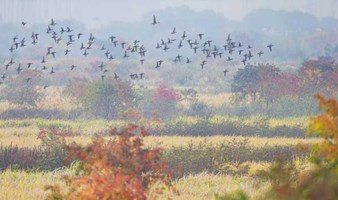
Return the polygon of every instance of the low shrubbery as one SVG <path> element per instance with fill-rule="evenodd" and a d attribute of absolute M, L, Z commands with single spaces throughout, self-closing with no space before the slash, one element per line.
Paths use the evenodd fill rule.
<path fill-rule="evenodd" d="M 77 115 L 78 115 L 75 111 L 70 113 L 64 113 L 59 110 L 55 109 L 49 109 L 29 108 L 24 108 L 22 109 L 19 108 L 15 109 L 11 109 L 7 110 L 0 114 L 0 119 L 6 120 L 15 119 L 35 119 L 40 118 L 49 120 L 52 119 L 74 119 L 78 117 Z"/>
<path fill-rule="evenodd" d="M 271 162 L 280 157 L 291 160 L 297 157 L 306 157 L 309 152 L 304 152 L 292 146 L 271 146 L 267 145 L 262 147 L 256 147 L 249 144 L 247 140 L 243 139 L 241 140 L 235 140 L 227 141 L 217 144 L 206 141 L 195 144 L 191 142 L 188 146 L 175 146 L 165 149 L 161 159 L 167 162 L 171 168 L 175 169 L 180 166 L 181 170 L 175 175 L 179 176 L 191 174 L 195 174 L 206 171 L 213 173 L 247 174 L 250 168 L 246 167 L 236 170 L 230 170 L 230 168 L 235 168 L 240 165 L 243 166 L 251 163 L 260 162 Z M 78 135 L 65 128 L 61 129 L 51 128 L 41 130 L 39 138 L 42 138 L 42 145 L 37 148 L 20 148 L 15 146 L 1 147 L 0 149 L 1 171 L 8 168 L 30 170 L 54 170 L 61 167 L 69 165 L 71 161 L 65 162 L 65 158 L 68 154 L 65 148 L 64 139 Z M 111 134 L 109 130 L 106 134 Z"/>
<path fill-rule="evenodd" d="M 151 128 L 150 131 L 153 135 L 169 135 L 192 136 L 201 136 L 224 135 L 247 136 L 274 137 L 304 137 L 305 129 L 301 127 L 297 126 L 289 126 L 283 125 L 272 127 L 270 127 L 268 121 L 264 118 L 260 118 L 249 124 L 242 120 L 223 119 L 217 122 L 209 119 L 211 118 L 198 118 L 193 122 L 181 121 L 177 121 L 169 122 L 165 123 L 163 127 L 157 128 Z"/>
<path fill-rule="evenodd" d="M 41 148 L 23 148 L 16 146 L 11 145 L 9 146 L 5 146 L 1 145 L 0 148 L 0 170 L 4 170 L 8 168 L 15 169 L 23 169 L 27 170 L 29 169 L 33 169 L 39 166 L 39 160 L 40 162 L 42 156 L 41 152 L 42 152 Z"/>
<path fill-rule="evenodd" d="M 225 141 L 220 144 L 212 144 L 206 141 L 198 144 L 194 144 L 192 143 L 187 146 L 183 146 L 173 147 L 166 150 L 163 157 L 172 167 L 176 166 L 180 166 L 182 170 L 182 174 L 175 174 L 179 175 L 197 174 L 205 171 L 210 173 L 237 174 L 247 174 L 250 169 L 249 163 L 262 162 L 266 162 L 270 163 L 279 158 L 284 158 L 290 161 L 296 158 L 300 159 L 305 157 L 309 154 L 292 146 L 273 146 L 255 147 L 248 145 L 247 140 L 233 140 L 231 141 Z M 232 170 L 229 168 L 236 168 L 236 166 L 241 166 L 244 168 L 239 168 Z M 242 166 L 246 165 L 246 167 Z"/>

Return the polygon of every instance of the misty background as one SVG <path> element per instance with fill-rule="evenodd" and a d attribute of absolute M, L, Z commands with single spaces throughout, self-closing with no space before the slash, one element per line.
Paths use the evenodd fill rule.
<path fill-rule="evenodd" d="M 255 54 L 260 50 L 265 50 L 265 54 L 260 58 L 254 56 L 252 63 L 260 62 L 273 63 L 283 69 L 294 70 L 305 60 L 322 56 L 330 56 L 337 59 L 338 49 L 338 14 L 335 9 L 338 5 L 338 1 L 334 0 L 317 1 L 313 0 L 240 0 L 236 1 L 230 0 L 168 0 L 158 1 L 152 0 L 136 1 L 126 0 L 122 1 L 98 0 L 0 0 L 0 64 L 4 65 L 12 58 L 24 60 L 40 60 L 45 54 L 47 45 L 52 44 L 45 34 L 47 26 L 52 18 L 58 23 L 58 27 L 71 27 L 76 33 L 83 32 L 87 38 L 91 32 L 97 39 L 97 49 L 101 45 L 112 46 L 108 38 L 112 35 L 116 36 L 118 41 L 131 43 L 135 40 L 140 40 L 147 50 L 147 64 L 139 67 L 139 60 L 132 57 L 127 60 L 122 58 L 123 52 L 114 52 L 117 58 L 111 65 L 119 74 L 126 76 L 135 71 L 146 71 L 154 82 L 163 80 L 167 82 L 177 82 L 193 75 L 192 79 L 197 81 L 193 84 L 199 84 L 201 78 L 205 78 L 212 82 L 217 78 L 221 84 L 224 80 L 220 73 L 219 68 L 227 67 L 230 71 L 230 78 L 243 64 L 235 57 L 233 63 L 226 62 L 226 57 L 222 60 L 208 62 L 218 70 L 208 70 L 208 77 L 199 72 L 201 57 L 194 55 L 189 48 L 182 48 L 180 52 L 184 56 L 193 58 L 193 68 L 182 64 L 178 66 L 171 62 L 178 53 L 174 48 L 166 52 L 156 50 L 155 45 L 171 36 L 171 31 L 176 27 L 178 41 L 184 30 L 191 39 L 197 39 L 197 33 L 205 33 L 204 40 L 210 39 L 221 48 L 224 44 L 229 33 L 235 41 L 240 41 L 245 45 L 253 45 Z M 72 58 L 57 57 L 57 61 L 50 64 L 59 66 L 70 65 L 76 62 L 88 67 L 97 66 L 101 59 L 95 54 L 84 60 L 81 51 L 72 50 Z M 32 32 L 41 33 L 41 40 L 38 45 L 33 48 L 19 50 L 12 55 L 9 51 L 14 35 L 29 38 Z M 164 59 L 167 61 L 159 72 L 154 70 L 155 62 L 160 59 Z M 161 23 L 155 26 L 150 25 L 154 14 Z M 266 46 L 271 43 L 275 45 L 273 52 L 267 52 Z M 29 22 L 24 28 L 21 24 L 22 21 Z M 59 76 L 71 76 L 66 71 Z M 63 82 L 63 77 L 56 80 Z M 232 80 L 226 79 L 227 84 Z M 11 74 L 16 74 L 14 69 Z M 61 46 L 60 51 L 65 47 Z"/>
<path fill-rule="evenodd" d="M 168 8 L 185 6 L 194 11 L 200 12 L 208 10 L 216 13 L 226 18 L 234 20 L 241 20 L 249 14 L 258 9 L 268 9 L 278 11 L 294 11 L 296 10 L 310 14 L 320 18 L 326 17 L 338 19 L 338 14 L 335 9 L 338 7 L 338 0 L 325 0 L 321 1 L 315 0 L 227 0 L 187 0 L 183 1 L 177 0 L 160 0 L 162 1 L 150 0 L 139 1 L 129 0 L 120 1 L 112 0 L 0 0 L 0 23 L 21 22 L 23 19 L 32 23 L 43 23 L 45 20 L 53 17 L 58 20 L 76 20 L 84 24 L 89 28 L 97 28 L 104 25 L 108 25 L 113 22 L 133 22 L 142 21 L 145 15 L 150 13 L 162 11 Z"/>
<path fill-rule="evenodd" d="M 335 9 L 338 5 L 338 0 L 327 0 L 323 1 L 311 0 L 237 0 L 188 0 L 184 1 L 174 0 L 167 0 L 157 1 L 153 0 L 135 1 L 127 0 L 121 1 L 101 0 L 97 1 L 91 0 L 0 0 L 0 29 L 3 33 L 0 37 L 0 55 L 4 56 L 8 55 L 8 46 L 12 37 L 18 32 L 22 21 L 28 21 L 29 31 L 34 30 L 44 31 L 46 23 L 47 25 L 52 17 L 57 21 L 64 21 L 65 25 L 73 26 L 77 31 L 92 32 L 104 39 L 108 38 L 111 34 L 115 34 L 122 38 L 132 40 L 136 39 L 143 40 L 145 44 L 156 45 L 153 39 L 160 40 L 167 36 L 175 26 L 180 31 L 184 30 L 196 34 L 201 31 L 221 42 L 228 33 L 233 33 L 245 40 L 253 42 L 253 45 L 263 45 L 270 42 L 277 43 L 279 47 L 272 55 L 281 59 L 303 59 L 324 54 L 324 49 L 335 49 L 337 42 L 334 38 L 338 29 L 338 13 Z M 162 23 L 158 27 L 155 33 L 150 25 L 151 21 L 154 13 Z"/>

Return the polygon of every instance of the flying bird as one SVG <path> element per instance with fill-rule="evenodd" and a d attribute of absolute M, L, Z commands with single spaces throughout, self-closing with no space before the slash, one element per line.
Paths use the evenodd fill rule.
<path fill-rule="evenodd" d="M 152 25 L 155 25 L 161 23 L 159 22 L 158 22 L 154 14 L 153 17 L 153 21 Z"/>
<path fill-rule="evenodd" d="M 53 66 L 50 72 L 50 74 L 54 74 L 55 72 L 53 68 Z"/>
<path fill-rule="evenodd" d="M 177 32 L 176 31 L 176 27 L 174 27 L 173 32 L 172 30 L 171 34 L 176 34 Z"/>
<path fill-rule="evenodd" d="M 272 51 L 273 44 L 270 44 L 267 46 L 269 49 L 271 53 Z"/>
<path fill-rule="evenodd" d="M 223 71 L 224 75 L 225 78 L 226 76 L 226 75 L 229 71 L 227 69 Z"/>

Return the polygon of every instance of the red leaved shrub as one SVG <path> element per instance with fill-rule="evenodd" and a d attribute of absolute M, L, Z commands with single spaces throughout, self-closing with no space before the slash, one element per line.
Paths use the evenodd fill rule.
<path fill-rule="evenodd" d="M 169 88 L 167 85 L 163 84 L 161 84 L 156 90 L 153 94 L 152 96 L 152 100 L 157 101 L 163 100 L 170 101 L 176 101 L 180 100 L 180 96 L 174 90 Z"/>
<path fill-rule="evenodd" d="M 177 103 L 180 99 L 181 101 L 181 96 L 172 89 L 167 86 L 168 85 L 162 84 L 157 88 L 156 88 L 152 95 L 151 96 L 151 100 L 150 109 L 152 110 L 152 114 L 153 116 L 157 116 L 160 118 L 169 118 L 173 116 L 178 113 L 177 110 Z"/>
<path fill-rule="evenodd" d="M 65 176 L 64 179 L 68 188 L 63 188 L 57 185 L 47 187 L 53 192 L 48 196 L 48 199 L 141 199 L 154 198 L 166 188 L 172 188 L 171 181 L 171 172 L 167 164 L 159 160 L 162 153 L 162 149 L 156 148 L 152 149 L 144 148 L 142 138 L 147 135 L 145 129 L 134 125 L 128 125 L 125 129 L 118 131 L 115 129 L 110 129 L 110 134 L 114 139 L 109 140 L 99 137 L 93 139 L 93 143 L 88 146 L 84 147 L 73 144 L 67 148 L 70 152 L 69 159 L 76 159 L 80 161 L 81 170 L 78 172 L 79 176 Z"/>

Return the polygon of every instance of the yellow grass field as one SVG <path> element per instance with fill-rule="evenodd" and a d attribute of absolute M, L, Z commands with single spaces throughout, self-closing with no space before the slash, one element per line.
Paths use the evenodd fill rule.
<path fill-rule="evenodd" d="M 233 193 L 240 189 L 246 192 L 250 195 L 251 199 L 261 199 L 261 195 L 268 189 L 271 183 L 257 179 L 257 177 L 249 175 L 212 174 L 204 173 L 200 173 L 193 175 L 186 175 L 185 177 L 175 180 L 174 184 L 180 193 L 179 197 L 171 191 L 166 191 L 158 199 L 195 199 L 200 200 L 209 199 L 213 199 L 215 194 Z M 82 144 L 88 144 L 94 134 L 112 127 L 126 123 L 122 121 L 106 121 L 102 120 L 84 121 L 40 120 L 42 119 L 31 119 L 29 120 L 16 120 L 0 121 L 0 145 L 14 145 L 31 148 L 38 147 L 41 143 L 37 136 L 40 128 L 49 126 L 60 127 L 68 127 L 75 131 L 79 132 L 80 136 L 73 137 L 69 140 Z M 43 172 L 39 171 L 27 172 L 8 169 L 0 173 L 0 199 L 33 200 L 40 199 L 44 199 L 48 193 L 44 190 L 45 186 L 57 183 L 61 183 L 60 179 L 63 175 L 72 173 L 72 168 L 68 169 L 62 169 L 52 172 Z M 180 136 L 149 136 L 145 138 L 145 145 L 167 148 L 174 146 L 187 146 L 191 144 L 207 143 L 212 145 L 235 140 L 246 140 L 248 145 L 259 147 L 270 145 L 284 145 L 286 146 L 295 145 L 301 142 L 306 144 L 319 142 L 321 139 L 311 138 L 289 138 L 277 137 L 273 138 L 259 137 L 217 136 L 204 137 Z M 300 125 L 305 126 L 307 119 L 301 118 L 286 118 L 284 119 L 269 119 L 269 126 L 285 125 L 292 126 Z M 260 169 L 270 165 L 270 163 L 249 163 L 251 169 Z M 217 116 L 209 120 L 219 123 L 228 118 L 223 116 Z M 184 117 L 175 120 L 187 121 L 194 123 L 196 119 Z M 249 124 L 254 122 L 254 118 L 250 118 L 245 121 Z M 148 125 L 156 122 L 144 122 Z M 231 118 L 231 120 L 240 120 L 237 118 Z"/>
<path fill-rule="evenodd" d="M 254 199 L 260 199 L 260 194 L 269 187 L 269 183 L 265 182 L 263 183 L 259 180 L 253 177 L 238 177 L 227 175 L 215 175 L 204 173 L 187 176 L 175 181 L 174 184 L 175 188 L 179 191 L 180 195 L 177 195 L 170 191 L 165 191 L 163 195 L 157 199 L 180 199 L 184 200 L 189 199 L 203 200 L 208 199 L 213 199 L 214 194 L 223 194 L 229 192 L 234 192 L 237 190 L 241 189 L 245 191 Z M 52 172 L 30 172 L 6 170 L 0 174 L 0 199 L 12 200 L 37 200 L 44 199 L 48 193 L 45 189 L 45 185 L 51 185 L 61 183 L 60 179 L 62 175 L 70 174 L 71 170 L 64 170 Z"/>

